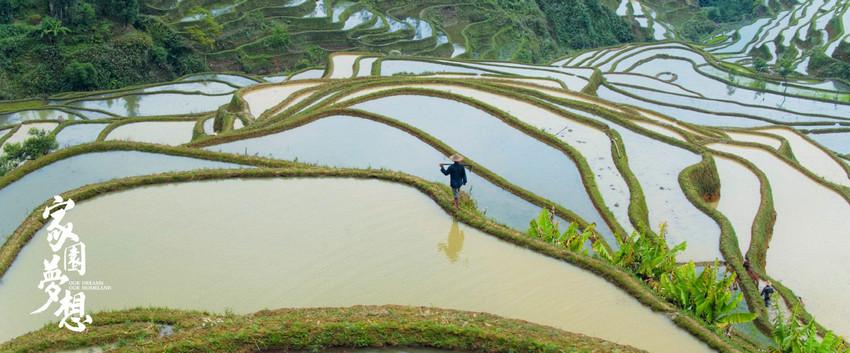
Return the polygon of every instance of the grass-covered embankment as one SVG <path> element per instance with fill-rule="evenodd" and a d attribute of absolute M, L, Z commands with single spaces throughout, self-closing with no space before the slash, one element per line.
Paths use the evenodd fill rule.
<path fill-rule="evenodd" d="M 620 287 L 654 310 L 669 313 L 673 321 L 713 347 L 723 352 L 735 352 L 739 351 L 715 333 L 685 313 L 680 312 L 671 305 L 658 297 L 638 279 L 600 260 L 576 254 L 530 238 L 525 235 L 487 219 L 468 203 L 458 210 L 453 209 L 451 193 L 447 186 L 429 182 L 401 173 L 379 170 L 361 170 L 298 166 L 287 168 L 262 168 L 227 170 L 206 170 L 178 173 L 169 173 L 121 179 L 98 184 L 85 186 L 62 194 L 65 198 L 71 198 L 79 202 L 107 193 L 146 185 L 227 178 L 307 177 L 346 177 L 376 179 L 403 183 L 416 188 L 433 199 L 437 204 L 463 222 L 499 238 L 558 259 L 563 260 L 593 272 Z M 5 271 L 22 248 L 44 224 L 39 208 L 35 210 L 15 232 L 0 250 L 0 270 Z"/>
<path fill-rule="evenodd" d="M 52 325 L 4 344 L 0 349 L 22 353 L 50 350 L 115 345 L 121 352 L 210 352 L 317 351 L 333 348 L 423 347 L 470 352 L 543 352 L 621 353 L 642 352 L 634 348 L 523 321 L 502 318 L 491 314 L 448 310 L 430 307 L 385 306 L 357 306 L 346 308 L 322 308 L 266 310 L 246 315 L 222 314 L 156 308 L 94 313 L 97 320 L 83 336 Z M 174 326 L 174 335 L 159 337 L 159 323 Z"/>

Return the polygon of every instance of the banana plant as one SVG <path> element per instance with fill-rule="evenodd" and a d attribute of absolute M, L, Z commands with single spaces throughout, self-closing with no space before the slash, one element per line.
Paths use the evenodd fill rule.
<path fill-rule="evenodd" d="M 668 247 L 665 237 L 666 226 L 662 224 L 660 228 L 659 235 L 655 236 L 647 232 L 632 232 L 626 239 L 618 240 L 619 250 L 611 254 L 600 246 L 593 246 L 597 256 L 613 264 L 626 269 L 653 285 L 665 273 L 672 271 L 676 265 L 676 255 L 686 249 L 685 241 L 671 248 Z"/>
<path fill-rule="evenodd" d="M 696 265 L 692 262 L 676 267 L 672 272 L 662 275 L 659 286 L 660 292 L 664 297 L 708 323 L 716 325 L 722 329 L 733 324 L 745 323 L 755 319 L 756 315 L 752 313 L 733 312 L 743 299 L 741 293 L 733 294 L 731 288 L 737 276 L 733 273 L 720 275 L 719 271 L 720 267 L 716 261 L 713 265 L 706 266 L 701 273 L 697 274 Z"/>
<path fill-rule="evenodd" d="M 776 353 L 850 353 L 850 349 L 847 348 L 840 337 L 829 331 L 820 339 L 818 333 L 813 321 L 811 321 L 807 324 L 802 324 L 796 319 L 800 311 L 799 307 L 793 308 L 793 314 L 787 321 L 784 317 L 778 303 L 774 303 L 774 308 L 778 314 L 774 320 L 772 337 L 777 347 L 772 351 Z"/>
<path fill-rule="evenodd" d="M 578 224 L 574 222 L 570 223 L 567 230 L 560 234 L 559 223 L 554 218 L 554 213 L 546 209 L 542 209 L 537 218 L 530 221 L 529 228 L 527 234 L 532 237 L 539 239 L 551 244 L 563 247 L 573 252 L 580 253 L 584 255 L 588 255 L 588 249 L 585 245 L 590 240 L 596 245 L 593 224 L 580 231 Z"/>

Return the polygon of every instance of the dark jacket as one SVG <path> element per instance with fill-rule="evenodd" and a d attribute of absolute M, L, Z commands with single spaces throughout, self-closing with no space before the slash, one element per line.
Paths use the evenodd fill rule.
<path fill-rule="evenodd" d="M 441 167 L 441 172 L 445 175 L 450 175 L 450 185 L 453 189 L 457 189 L 466 184 L 467 183 L 467 179 L 464 166 L 457 162 L 455 162 L 447 168 Z"/>
<path fill-rule="evenodd" d="M 774 288 L 770 285 L 768 285 L 764 287 L 761 292 L 762 298 L 763 296 L 765 300 L 769 299 L 772 294 L 774 293 Z"/>

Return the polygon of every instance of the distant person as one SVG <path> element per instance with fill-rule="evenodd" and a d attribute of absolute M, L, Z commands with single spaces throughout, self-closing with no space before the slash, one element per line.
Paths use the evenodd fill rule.
<path fill-rule="evenodd" d="M 461 164 L 464 158 L 456 153 L 448 158 L 454 162 L 446 168 L 444 163 L 439 164 L 442 174 L 450 176 L 450 183 L 453 193 L 454 207 L 458 209 L 459 205 L 460 188 L 467 183 L 467 179 L 464 165 Z"/>
<path fill-rule="evenodd" d="M 768 281 L 765 286 L 761 291 L 761 295 L 763 298 L 765 306 L 768 307 L 770 306 L 771 298 L 771 296 L 774 292 L 775 291 L 771 284 L 772 283 Z"/>

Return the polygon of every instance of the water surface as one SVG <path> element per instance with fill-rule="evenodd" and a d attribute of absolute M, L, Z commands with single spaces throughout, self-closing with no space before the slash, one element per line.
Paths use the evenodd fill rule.
<path fill-rule="evenodd" d="M 61 160 L 43 167 L 0 189 L 0 243 L 4 241 L 13 232 L 35 207 L 46 201 L 54 195 L 89 184 L 125 177 L 175 171 L 182 171 L 206 168 L 235 168 L 240 166 L 233 164 L 181 157 L 134 151 L 115 151 L 111 152 L 99 152 L 80 155 Z"/>
<path fill-rule="evenodd" d="M 442 84 L 418 84 L 413 87 L 430 89 L 453 93 L 465 97 L 469 97 L 497 108 L 525 123 L 550 134 L 576 149 L 584 158 L 591 170 L 601 195 L 618 222 L 629 232 L 632 228 L 627 212 L 630 197 L 628 187 L 612 159 L 612 144 L 609 136 L 597 128 L 587 125 L 527 102 L 502 95 L 465 87 Z M 608 237 L 609 244 L 617 244 L 612 237 Z M 377 90 L 370 88 L 369 92 Z M 392 89 L 391 85 L 385 89 Z M 362 90 L 358 94 L 367 92 Z"/>
<path fill-rule="evenodd" d="M 43 110 L 28 110 L 11 113 L 0 114 L 0 125 L 12 124 L 26 121 L 37 120 L 57 120 L 55 119 L 64 120 L 74 120 L 79 119 L 79 116 L 60 110 L 54 110 L 47 109 Z"/>
<path fill-rule="evenodd" d="M 393 304 L 419 305 L 488 312 L 603 338 L 656 352 L 708 352 L 712 351 L 663 315 L 652 312 L 622 290 L 587 271 L 516 246 L 455 222 L 430 199 L 410 187 L 373 180 L 325 179 L 268 179 L 212 181 L 153 186 L 106 195 L 77 205 L 66 217 L 87 245 L 87 280 L 100 280 L 112 287 L 108 291 L 87 291 L 86 310 L 152 306 L 248 313 L 267 308 Z M 36 283 L 41 275 L 41 261 L 51 250 L 42 240 L 28 244 L 0 283 L 0 341 L 31 330 L 54 318 L 50 315 L 28 315 L 45 300 Z M 227 208 L 229 217 L 210 217 Z M 34 239 L 44 238 L 41 231 Z"/>
<path fill-rule="evenodd" d="M 73 146 L 86 143 L 94 142 L 97 138 L 99 134 L 108 124 L 106 123 L 86 123 L 84 124 L 75 124 L 64 127 L 56 136 L 56 140 L 61 148 Z"/>
<path fill-rule="evenodd" d="M 711 148 L 739 155 L 753 163 L 764 172 L 770 184 L 776 213 L 776 219 L 767 255 L 766 269 L 768 274 L 780 281 L 804 300 L 807 310 L 817 318 L 818 322 L 842 336 L 850 335 L 850 298 L 846 294 L 850 289 L 850 262 L 845 251 L 850 247 L 850 205 L 838 193 L 819 184 L 774 155 L 762 149 L 714 143 Z"/>
<path fill-rule="evenodd" d="M 324 69 L 309 69 L 311 70 L 306 70 L 291 76 L 288 81 L 302 80 L 313 79 L 318 79 L 322 77 L 324 73 Z"/>
<path fill-rule="evenodd" d="M 448 178 L 441 173 L 437 164 L 448 162 L 445 156 L 423 142 L 400 130 L 377 122 L 348 116 L 333 116 L 287 131 L 261 137 L 242 140 L 209 147 L 208 150 L 251 155 L 257 154 L 283 160 L 294 160 L 328 166 L 365 169 L 370 168 L 380 168 L 404 172 L 433 182 L 448 183 Z M 481 210 L 497 221 L 521 231 L 526 231 L 530 220 L 537 216 L 540 208 L 494 185 L 471 171 L 468 175 L 469 183 L 463 190 L 469 192 Z"/>
<path fill-rule="evenodd" d="M 403 95 L 382 98 L 358 104 L 353 107 L 396 119 L 420 129 L 516 185 L 570 209 L 589 222 L 596 223 L 600 232 L 607 234 L 611 232 L 588 196 L 577 168 L 572 160 L 562 152 L 525 134 L 484 111 L 450 99 L 422 96 Z"/>
<path fill-rule="evenodd" d="M 687 250 L 680 256 L 680 260 L 709 261 L 722 257 L 719 251 L 719 240 L 720 230 L 717 223 L 693 205 L 684 194 L 678 181 L 678 176 L 684 169 L 701 161 L 701 156 L 682 148 L 668 144 L 636 132 L 626 127 L 592 114 L 568 107 L 561 106 L 565 109 L 578 115 L 604 123 L 619 133 L 625 146 L 629 167 L 639 181 L 648 210 L 650 226 L 658 232 L 662 223 L 666 224 L 668 244 L 674 245 L 684 241 L 688 242 Z"/>
<path fill-rule="evenodd" d="M 680 121 L 702 125 L 720 127 L 718 126 L 733 127 L 749 127 L 764 126 L 770 123 L 755 119 L 739 116 L 721 116 L 660 104 L 640 100 L 612 90 L 601 85 L 597 91 L 597 95 L 601 98 L 615 103 L 626 104 L 663 114 L 674 118 Z"/>
<path fill-rule="evenodd" d="M 253 85 L 258 83 L 257 81 L 243 76 L 237 75 L 228 74 L 212 73 L 204 73 L 202 74 L 197 74 L 188 76 L 182 79 L 183 81 L 190 80 L 214 80 L 223 81 L 239 87 L 245 87 Z"/>
<path fill-rule="evenodd" d="M 171 145 L 178 145 L 190 142 L 193 135 L 193 130 L 196 124 L 196 121 L 149 121 L 121 125 L 110 132 L 107 136 L 106 140 L 121 140 L 162 144 Z"/>
<path fill-rule="evenodd" d="M 34 129 L 42 131 L 47 133 L 51 133 L 59 124 L 55 122 L 29 122 L 21 125 L 3 144 L 18 143 L 22 143 L 31 136 L 30 131 Z"/>
<path fill-rule="evenodd" d="M 487 73 L 486 71 L 462 66 L 435 63 L 423 61 L 407 60 L 385 60 L 380 63 L 382 76 L 392 76 L 397 74 L 406 73 L 417 75 L 441 72 L 459 73 L 482 74 Z"/>
<path fill-rule="evenodd" d="M 346 20 L 342 29 L 343 30 L 349 30 L 368 22 L 374 15 L 366 9 L 362 9 L 351 14 Z"/>
<path fill-rule="evenodd" d="M 156 94 L 132 95 L 100 100 L 88 100 L 73 102 L 68 105 L 82 108 L 102 110 L 116 115 L 130 117 L 190 114 L 203 112 L 214 111 L 219 107 L 230 102 L 232 95 L 228 94 L 212 96 L 194 94 L 158 93 Z"/>
<path fill-rule="evenodd" d="M 850 132 L 841 132 L 839 133 L 809 134 L 807 136 L 822 145 L 840 154 L 850 154 Z"/>
<path fill-rule="evenodd" d="M 742 164 L 734 160 L 718 156 L 714 157 L 721 184 L 721 193 L 717 208 L 731 223 L 735 231 L 741 255 L 746 255 L 750 245 L 753 225 L 761 202 L 760 182 L 756 175 Z"/>

